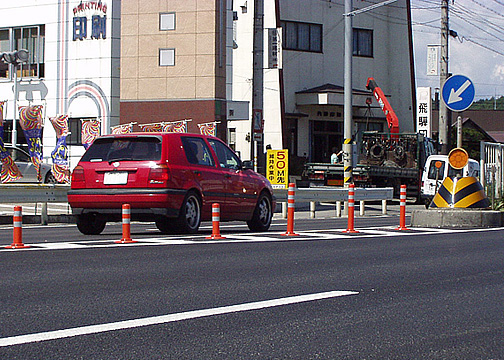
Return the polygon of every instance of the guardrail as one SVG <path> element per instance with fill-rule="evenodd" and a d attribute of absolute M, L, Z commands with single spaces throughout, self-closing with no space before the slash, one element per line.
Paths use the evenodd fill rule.
<path fill-rule="evenodd" d="M 315 218 L 315 206 L 317 202 L 335 202 L 337 218 L 341 216 L 341 203 L 347 201 L 348 197 L 348 189 L 340 188 L 319 187 L 315 188 L 297 188 L 295 194 L 295 201 L 303 203 L 310 202 L 310 217 Z M 355 195 L 354 199 L 360 203 L 359 209 L 361 215 L 365 215 L 365 201 L 382 201 L 382 213 L 387 214 L 387 200 L 393 200 L 393 188 L 355 188 Z M 287 195 L 288 189 L 273 189 L 278 202 L 282 202 L 282 211 L 285 218 L 286 216 L 286 211 Z"/>
<path fill-rule="evenodd" d="M 48 215 L 47 212 L 47 203 L 54 202 L 67 202 L 67 194 L 70 187 L 69 185 L 61 184 L 24 184 L 9 183 L 0 185 L 0 203 L 42 203 L 41 216 L 41 224 L 47 224 Z"/>
<path fill-rule="evenodd" d="M 69 185 L 57 184 L 14 184 L 2 184 L 0 187 L 0 203 L 42 203 L 41 223 L 47 223 L 47 203 L 54 202 L 67 202 L 67 193 L 70 187 Z M 341 203 L 347 201 L 348 197 L 348 189 L 340 188 L 318 187 L 320 188 L 296 188 L 295 201 L 299 203 L 310 202 L 310 217 L 315 218 L 315 207 L 316 203 L 329 202 L 335 202 L 336 208 L 336 216 L 341 216 Z M 360 215 L 364 215 L 365 207 L 365 201 L 382 201 L 382 213 L 387 214 L 387 200 L 393 200 L 393 188 L 355 188 L 355 200 L 360 202 Z M 279 202 L 283 203 L 283 210 L 285 219 L 287 215 L 287 196 L 288 189 L 274 189 L 274 194 Z"/>

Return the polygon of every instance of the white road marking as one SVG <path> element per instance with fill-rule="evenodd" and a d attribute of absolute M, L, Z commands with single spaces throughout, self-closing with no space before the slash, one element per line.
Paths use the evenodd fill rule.
<path fill-rule="evenodd" d="M 245 243 L 268 242 L 301 241 L 340 240 L 357 240 L 366 238 L 381 237 L 399 237 L 432 234 L 442 234 L 446 233 L 490 231 L 503 230 L 504 228 L 458 229 L 416 228 L 404 231 L 397 231 L 394 226 L 390 227 L 364 228 L 358 229 L 361 233 L 350 235 L 343 233 L 344 228 L 334 229 L 308 230 L 306 231 L 296 232 L 299 236 L 282 236 L 283 232 L 271 231 L 263 233 L 233 234 L 223 234 L 227 239 L 213 240 L 207 240 L 208 234 L 202 235 L 180 235 L 133 239 L 139 242 L 127 244 L 116 244 L 115 241 L 120 240 L 119 236 L 117 239 L 72 241 L 60 242 L 40 242 L 32 244 L 28 242 L 24 241 L 24 245 L 32 246 L 30 248 L 16 249 L 6 249 L 0 244 L 0 252 L 51 250 L 86 248 L 110 248 L 130 246 L 134 247 L 139 246 L 191 245 L 206 244 Z"/>
<path fill-rule="evenodd" d="M 108 323 L 78 327 L 52 331 L 8 337 L 4 338 L 0 338 L 0 347 L 2 347 L 44 341 L 106 332 L 146 326 L 162 324 L 192 319 L 261 309 L 281 306 L 330 298 L 359 294 L 358 292 L 350 291 L 331 291 L 319 293 L 309 294 L 262 301 L 241 304 L 207 309 L 190 311 L 151 317 Z"/>

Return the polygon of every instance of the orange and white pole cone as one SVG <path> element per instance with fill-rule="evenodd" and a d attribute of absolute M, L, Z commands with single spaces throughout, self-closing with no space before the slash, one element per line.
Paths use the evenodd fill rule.
<path fill-rule="evenodd" d="M 213 203 L 212 206 L 212 235 L 208 237 L 205 238 L 208 239 L 225 239 L 225 237 L 221 236 L 220 231 L 220 204 L 218 203 Z"/>
<path fill-rule="evenodd" d="M 294 230 L 294 224 L 295 202 L 295 184 L 293 183 L 289 183 L 288 192 L 288 199 L 287 228 L 287 232 L 281 235 L 288 236 L 297 236 L 300 234 L 295 233 Z"/>
<path fill-rule="evenodd" d="M 348 221 L 347 230 L 343 231 L 345 233 L 359 233 L 359 231 L 355 230 L 354 225 L 354 219 L 355 197 L 355 185 L 353 184 L 349 184 L 348 199 Z"/>
<path fill-rule="evenodd" d="M 122 239 L 118 241 L 115 241 L 115 243 L 133 243 L 138 242 L 131 239 L 131 208 L 130 204 L 123 204 L 122 207 Z"/>
<path fill-rule="evenodd" d="M 6 248 L 13 249 L 28 248 L 31 246 L 27 246 L 23 244 L 22 239 L 22 207 L 20 206 L 15 206 L 14 208 L 13 223 L 14 228 L 13 229 L 13 242 L 10 246 L 6 246 Z"/>
<path fill-rule="evenodd" d="M 410 230 L 410 229 L 406 227 L 406 192 L 407 186 L 405 185 L 401 185 L 400 188 L 400 223 L 399 227 L 396 228 L 396 230 Z"/>

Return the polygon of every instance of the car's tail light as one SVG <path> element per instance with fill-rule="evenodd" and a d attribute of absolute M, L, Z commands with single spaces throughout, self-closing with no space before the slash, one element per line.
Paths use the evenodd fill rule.
<path fill-rule="evenodd" d="M 72 173 L 72 183 L 83 182 L 85 181 L 84 170 L 82 166 L 78 165 L 74 168 L 74 169 Z"/>
<path fill-rule="evenodd" d="M 162 184 L 169 180 L 170 179 L 170 175 L 169 170 L 167 165 L 161 165 L 154 167 L 150 168 L 149 177 L 149 183 L 152 184 Z"/>

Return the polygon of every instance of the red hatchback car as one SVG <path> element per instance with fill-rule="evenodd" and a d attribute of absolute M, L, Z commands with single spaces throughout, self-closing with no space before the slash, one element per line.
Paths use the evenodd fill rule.
<path fill-rule="evenodd" d="M 131 204 L 131 220 L 144 221 L 155 221 L 157 228 L 164 233 L 182 232 L 197 233 L 201 220 L 211 220 L 212 203 L 220 203 L 220 221 L 245 220 L 252 231 L 266 231 L 270 226 L 276 204 L 271 185 L 266 178 L 250 169 L 249 162 L 242 163 L 234 151 L 218 138 L 196 134 L 168 133 L 132 133 L 117 135 L 108 135 L 97 138 L 82 157 L 72 174 L 71 188 L 68 193 L 68 201 L 77 220 L 78 229 L 84 234 L 94 235 L 102 233 L 107 221 L 121 221 L 122 204 Z"/>

